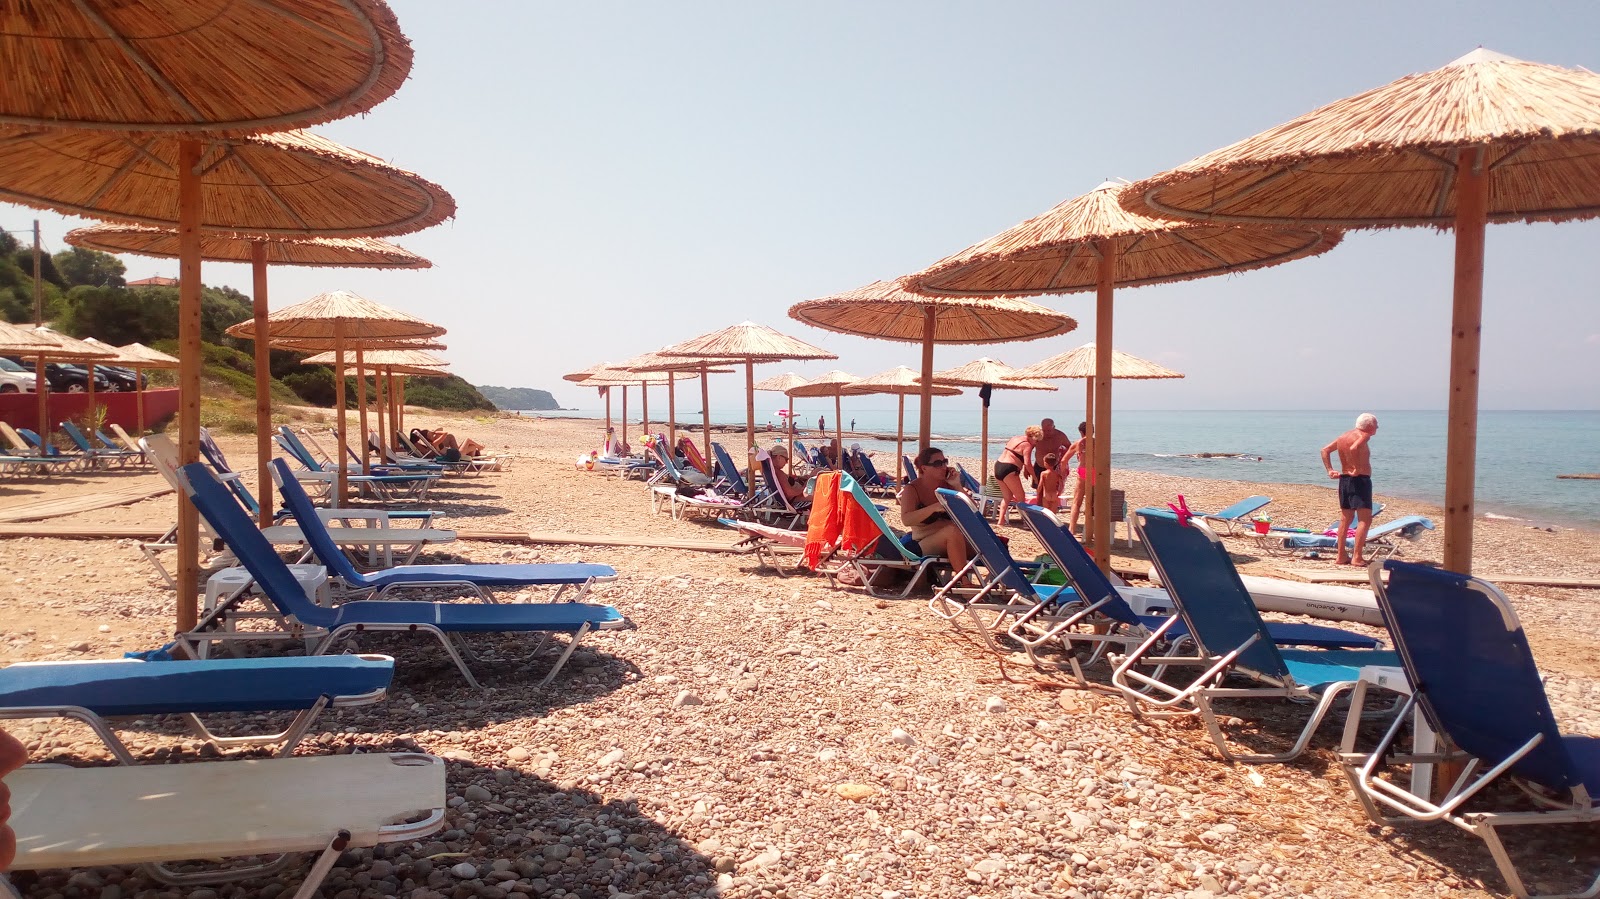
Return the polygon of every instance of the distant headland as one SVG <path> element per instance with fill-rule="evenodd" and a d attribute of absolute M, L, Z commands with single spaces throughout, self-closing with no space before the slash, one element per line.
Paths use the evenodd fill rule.
<path fill-rule="evenodd" d="M 517 410 L 540 411 L 557 410 L 561 408 L 550 392 L 545 390 L 521 387 L 510 388 L 490 385 L 479 385 L 476 389 L 500 410 Z"/>

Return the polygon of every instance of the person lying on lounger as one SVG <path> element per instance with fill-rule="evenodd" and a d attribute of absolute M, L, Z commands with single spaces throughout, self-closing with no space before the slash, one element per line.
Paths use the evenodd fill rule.
<path fill-rule="evenodd" d="M 414 441 L 420 433 L 450 462 L 463 457 L 471 458 L 480 455 L 485 446 L 468 437 L 464 442 L 459 442 L 455 436 L 442 429 L 427 431 L 413 428 L 412 435 Z M 453 450 L 456 459 L 450 459 Z"/>

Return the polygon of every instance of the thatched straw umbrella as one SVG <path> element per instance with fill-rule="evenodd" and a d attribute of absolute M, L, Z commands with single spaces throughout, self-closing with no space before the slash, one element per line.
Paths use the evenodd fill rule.
<path fill-rule="evenodd" d="M 1289 122 L 1131 186 L 1122 199 L 1131 208 L 1180 218 L 1226 222 L 1286 222 L 1345 228 L 1428 226 L 1456 231 L 1446 471 L 1443 565 L 1461 574 L 1471 571 L 1484 243 L 1487 222 L 1562 221 L 1600 216 L 1600 74 L 1523 61 L 1478 49 L 1437 70 L 1412 75 L 1325 106 Z"/>
<path fill-rule="evenodd" d="M 639 386 L 643 395 L 649 384 L 663 384 L 674 378 L 672 373 L 657 371 L 643 371 L 630 369 L 622 365 L 607 366 L 594 372 L 581 383 L 585 386 L 604 387 L 619 387 L 623 388 L 621 442 L 626 444 L 628 432 L 627 389 L 632 386 Z M 647 394 L 643 410 L 645 430 L 648 428 Z M 695 377 L 693 373 L 677 375 L 686 380 Z M 607 425 L 608 433 L 610 428 L 608 391 L 608 414 Z"/>
<path fill-rule="evenodd" d="M 113 9 L 76 4 L 33 4 L 27 16 L 10 16 L 0 40 L 0 118 L 11 125 L 0 125 L 0 187 L 18 189 L 8 198 L 47 209 L 69 204 L 79 214 L 176 225 L 181 235 L 179 306 L 179 463 L 198 459 L 200 294 L 199 230 L 204 226 L 235 228 L 277 227 L 286 213 L 301 233 L 314 231 L 321 212 L 347 203 L 358 208 L 367 198 L 337 193 L 317 178 L 268 170 L 234 155 L 238 142 L 217 143 L 217 133 L 301 127 L 368 110 L 395 91 L 410 71 L 411 53 L 388 8 L 376 0 L 300 0 L 271 4 L 231 4 L 218 8 L 173 0 L 150 0 Z M 197 509 L 179 496 L 176 628 L 189 631 L 197 621 L 199 531 Z M 234 201 L 275 182 L 284 186 L 274 217 L 257 220 L 264 208 Z M 406 221 L 399 231 L 368 229 L 347 233 L 379 235 L 426 227 L 425 217 L 378 215 L 379 219 Z M 106 129 L 136 131 L 116 147 L 104 142 Z M 88 140 L 55 139 L 65 131 L 33 131 L 41 126 L 51 129 L 101 129 L 76 132 Z M 202 179 L 213 189 L 204 197 Z"/>
<path fill-rule="evenodd" d="M 445 334 L 444 328 L 346 291 L 332 291 L 315 296 L 299 304 L 271 313 L 267 318 L 268 339 L 271 344 L 305 345 L 305 341 L 332 340 L 335 356 L 335 404 L 340 458 L 337 465 L 335 504 L 343 501 L 347 490 L 347 469 L 342 458 L 348 444 L 345 402 L 345 351 L 354 346 L 358 371 L 363 365 L 364 351 L 400 341 L 432 338 Z M 248 320 L 229 328 L 227 334 L 245 339 L 257 340 L 254 320 Z M 365 378 L 358 381 L 361 392 L 362 444 L 365 448 Z"/>
<path fill-rule="evenodd" d="M 935 372 L 933 378 L 935 384 L 979 388 L 982 410 L 981 453 L 979 483 L 986 482 L 990 475 L 988 461 L 990 393 L 995 389 L 1009 389 L 1055 391 L 1056 387 L 1038 380 L 1019 379 L 1015 370 L 1001 362 L 985 357 L 953 369 Z"/>
<path fill-rule="evenodd" d="M 269 264 L 306 266 L 421 269 L 432 267 L 428 260 L 391 243 L 374 238 L 284 238 L 246 237 L 220 233 L 203 233 L 200 239 L 200 252 L 204 261 L 245 262 L 252 264 L 255 329 L 269 338 L 255 341 L 255 354 L 257 463 L 260 495 L 272 496 L 271 457 L 270 345 L 267 270 Z M 146 226 L 102 224 L 69 231 L 65 239 L 70 244 L 112 253 L 130 253 L 160 258 L 174 258 L 180 253 L 177 231 Z M 262 528 L 271 525 L 272 509 L 262 506 L 259 516 Z"/>
<path fill-rule="evenodd" d="M 18 327 L 0 320 L 0 352 L 9 354 L 33 356 L 55 348 L 54 342 L 28 328 Z M 44 365 L 41 361 L 36 363 L 35 378 L 37 398 L 39 403 L 38 417 L 41 436 L 47 433 L 44 426 L 48 419 L 46 394 L 47 388 L 44 377 Z"/>
<path fill-rule="evenodd" d="M 377 0 L 278 0 L 270 4 L 197 4 L 189 0 L 142 0 L 137 4 L 87 3 L 33 4 L 26 14 L 9 15 L 0 44 L 0 123 L 131 131 L 266 131 L 305 126 L 363 112 L 392 95 L 408 77 L 413 54 L 390 8 Z"/>
<path fill-rule="evenodd" d="M 42 326 L 31 329 L 30 333 L 35 337 L 48 343 L 49 347 L 33 350 L 29 354 L 35 361 L 36 389 L 38 408 L 38 431 L 41 441 L 47 440 L 53 430 L 49 422 L 47 399 L 48 395 L 45 373 L 47 361 L 64 362 L 83 362 L 91 365 L 96 361 L 110 363 L 119 356 L 115 349 L 102 343 L 92 343 L 60 334 L 47 327 Z M 93 373 L 91 367 L 87 384 L 88 400 L 91 410 L 94 404 L 93 391 Z"/>
<path fill-rule="evenodd" d="M 1038 380 L 1083 379 L 1086 385 L 1085 421 L 1094 421 L 1098 413 L 1095 404 L 1099 391 L 1096 383 L 1102 369 L 1095 343 L 1092 342 L 1017 370 L 1015 377 Z M 1113 349 L 1109 360 L 1112 379 L 1181 379 L 1185 375 L 1150 361 Z M 1096 527 L 1103 518 L 1106 522 L 1107 544 L 1112 523 L 1108 516 L 1102 516 L 1099 511 L 1109 508 L 1109 486 L 1105 492 L 1105 499 L 1100 499 L 1099 482 L 1109 477 L 1109 447 L 1104 453 L 1104 475 L 1100 475 L 1101 467 L 1097 465 L 1091 468 L 1095 473 L 1086 520 L 1085 533 L 1098 541 Z M 1084 454 L 1099 459 L 1099 430 L 1091 429 L 1089 433 L 1089 446 Z"/>
<path fill-rule="evenodd" d="M 562 375 L 562 380 L 581 384 L 589 378 L 603 371 L 609 370 L 605 363 L 599 363 L 574 372 Z M 610 389 L 605 385 L 592 385 L 597 388 L 598 392 L 605 400 L 605 427 L 604 434 L 609 436 L 612 426 Z"/>
<path fill-rule="evenodd" d="M 897 367 L 863 378 L 844 388 L 844 392 L 852 395 L 865 394 L 891 394 L 897 396 L 898 406 L 897 433 L 895 460 L 891 470 L 895 472 L 895 484 L 903 483 L 903 473 L 900 461 L 903 455 L 905 397 L 909 394 L 946 396 L 959 395 L 962 391 L 956 387 L 937 384 L 923 385 L 917 372 L 905 366 Z"/>
<path fill-rule="evenodd" d="M 753 390 L 785 393 L 788 400 L 785 423 L 789 456 L 794 459 L 794 424 L 793 395 L 787 391 L 808 384 L 808 380 L 792 372 L 785 373 L 765 379 L 754 384 Z"/>
<path fill-rule="evenodd" d="M 878 281 L 853 291 L 797 304 L 789 309 L 789 316 L 828 330 L 882 339 L 922 344 L 920 381 L 931 389 L 933 382 L 933 357 L 935 344 L 981 344 L 1031 340 L 1065 333 L 1074 329 L 1077 322 L 1065 315 L 1028 301 L 1012 299 L 936 299 L 907 291 L 901 281 Z M 920 396 L 919 449 L 929 446 L 931 431 L 931 391 L 924 391 Z"/>
<path fill-rule="evenodd" d="M 150 348 L 137 341 L 117 348 L 118 352 L 128 366 L 135 370 L 140 395 L 136 404 L 136 429 L 141 434 L 145 430 L 144 389 L 143 369 L 176 369 L 180 367 L 180 360 L 170 355 Z"/>
<path fill-rule="evenodd" d="M 838 370 L 831 370 L 801 385 L 789 389 L 786 394 L 791 397 L 834 397 L 836 409 L 835 418 L 836 429 L 835 443 L 839 448 L 842 457 L 842 396 L 847 392 L 847 388 L 859 382 L 860 378 Z"/>
<path fill-rule="evenodd" d="M 735 361 L 744 363 L 746 372 L 747 412 L 747 455 L 751 460 L 751 483 L 754 483 L 755 418 L 753 364 L 779 361 L 837 359 L 836 355 L 773 329 L 747 321 L 656 351 L 663 357 L 696 360 L 710 364 Z M 710 459 L 709 407 L 704 415 L 705 452 Z"/>
<path fill-rule="evenodd" d="M 375 391 L 374 403 L 377 414 L 377 430 L 380 437 L 379 450 L 389 447 L 387 430 L 400 428 L 400 417 L 395 407 L 396 392 L 392 382 L 396 375 L 416 375 L 432 377 L 446 377 L 448 362 L 441 358 L 421 349 L 402 348 L 364 351 L 363 362 L 372 371 Z M 334 352 L 322 352 L 303 359 L 302 364 L 333 365 L 338 361 Z M 365 374 L 358 370 L 357 379 L 364 379 Z M 361 430 L 367 431 L 364 422 Z M 365 432 L 361 439 L 366 442 Z"/>
<path fill-rule="evenodd" d="M 641 372 L 664 373 L 668 391 L 669 410 L 668 419 L 668 436 L 670 444 L 675 445 L 677 441 L 675 415 L 675 390 L 677 375 L 684 372 L 701 372 L 703 404 L 707 395 L 705 374 L 731 373 L 732 368 L 707 368 L 699 362 L 664 357 L 654 352 L 638 355 L 617 367 L 628 371 Z M 644 416 L 648 422 L 648 403 L 647 384 L 641 381 L 641 392 L 644 396 Z"/>
<path fill-rule="evenodd" d="M 1112 301 L 1115 288 L 1177 281 L 1260 268 L 1324 252 L 1338 244 L 1338 233 L 1298 227 L 1252 228 L 1179 222 L 1128 213 L 1117 201 L 1122 182 L 1107 182 L 1085 195 L 1064 202 L 1044 213 L 905 278 L 914 291 L 941 296 L 1014 296 L 1096 290 L 1096 343 L 1109 346 L 1113 343 Z M 1097 453 L 1091 462 L 1097 476 L 1094 508 L 1108 507 L 1112 380 L 1108 366 L 1095 380 L 1097 395 L 1090 427 Z M 1097 562 L 1109 568 L 1110 521 L 1099 522 L 1095 538 Z"/>

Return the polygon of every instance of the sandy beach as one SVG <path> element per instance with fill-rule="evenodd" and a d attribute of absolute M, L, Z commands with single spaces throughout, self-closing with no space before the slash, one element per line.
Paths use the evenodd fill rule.
<path fill-rule="evenodd" d="M 536 687 L 545 663 L 483 666 L 488 693 L 471 690 L 430 640 L 363 639 L 360 648 L 397 657 L 396 679 L 386 703 L 325 713 L 299 754 L 419 749 L 448 759 L 451 809 L 445 831 L 423 841 L 349 853 L 321 890 L 326 897 L 684 896 L 839 897 L 1322 897 L 1501 896 L 1507 891 L 1482 843 L 1444 824 L 1391 831 L 1368 823 L 1335 761 L 1338 726 L 1326 723 L 1308 754 L 1290 765 L 1225 765 L 1197 723 L 1136 720 L 1118 697 L 1066 687 L 1066 677 L 992 654 L 977 636 L 930 615 L 922 592 L 905 601 L 878 601 L 815 576 L 777 577 L 746 553 L 462 540 L 425 555 L 421 561 L 602 562 L 621 572 L 592 596 L 624 612 L 636 628 L 591 636 L 549 688 Z M 653 514 L 644 485 L 574 468 L 573 459 L 599 442 L 595 420 L 441 416 L 417 409 L 409 426 L 443 426 L 517 458 L 508 471 L 443 481 L 426 505 L 443 513 L 441 527 L 733 544 L 738 536 L 717 524 Z M 108 658 L 168 641 L 174 602 L 131 539 L 6 538 L 0 560 L 0 662 Z M 1530 636 L 1563 730 L 1600 736 L 1600 590 L 1505 585 Z M 1484 576 L 1598 576 L 1600 533 L 1479 520 L 1474 565 Z M 1332 489 L 1114 473 L 1131 506 L 1163 505 L 1182 493 L 1192 509 L 1217 509 L 1253 492 L 1271 495 L 1274 523 L 1320 527 L 1338 514 Z M 274 896 L 299 882 L 299 867 L 281 875 L 192 892 L 162 888 L 130 868 L 18 876 L 24 897 Z M 151 469 L 0 482 L 0 516 L 25 503 L 160 483 Z M 52 722 L 7 722 L 37 761 L 112 762 L 86 727 Z M 1593 826 L 1516 841 L 1536 880 L 1565 877 L 1600 844 Z M 85 530 L 170 525 L 177 501 L 171 495 L 39 521 L 36 526 Z M 137 754 L 171 761 L 219 755 L 166 721 L 128 723 L 124 735 Z M 1244 573 L 1301 579 L 1334 563 L 1267 555 L 1245 536 L 1227 540 Z M 1382 496 L 1383 472 L 1374 473 L 1386 520 L 1413 513 L 1442 521 L 1441 509 Z M 1402 559 L 1437 560 L 1441 537 L 1436 530 L 1405 546 Z M 1040 550 L 1023 528 L 1007 528 L 1014 556 L 1031 559 Z M 237 467 L 250 467 L 252 438 L 219 441 Z M 1149 560 L 1118 541 L 1115 568 L 1143 573 Z M 1281 712 L 1251 704 L 1237 714 L 1276 732 Z M 743 437 L 719 436 L 730 449 L 742 449 Z"/>

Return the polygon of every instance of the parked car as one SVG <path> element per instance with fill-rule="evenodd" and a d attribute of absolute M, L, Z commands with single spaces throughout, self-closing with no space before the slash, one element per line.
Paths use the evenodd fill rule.
<path fill-rule="evenodd" d="M 110 389 L 114 391 L 134 391 L 147 386 L 147 378 L 142 374 L 132 369 L 118 366 L 96 365 L 95 370 L 97 375 L 103 375 L 110 384 Z"/>
<path fill-rule="evenodd" d="M 88 377 L 86 369 L 75 365 L 55 363 L 47 363 L 45 370 L 46 383 L 51 392 L 83 393 L 87 391 Z M 96 367 L 95 382 L 95 391 L 111 391 L 111 383 Z M 13 357 L 11 361 L 16 362 L 32 377 L 34 372 L 34 361 L 27 359 L 19 360 Z"/>
<path fill-rule="evenodd" d="M 7 358 L 0 357 L 0 393 L 35 392 L 35 378 L 32 372 Z"/>

